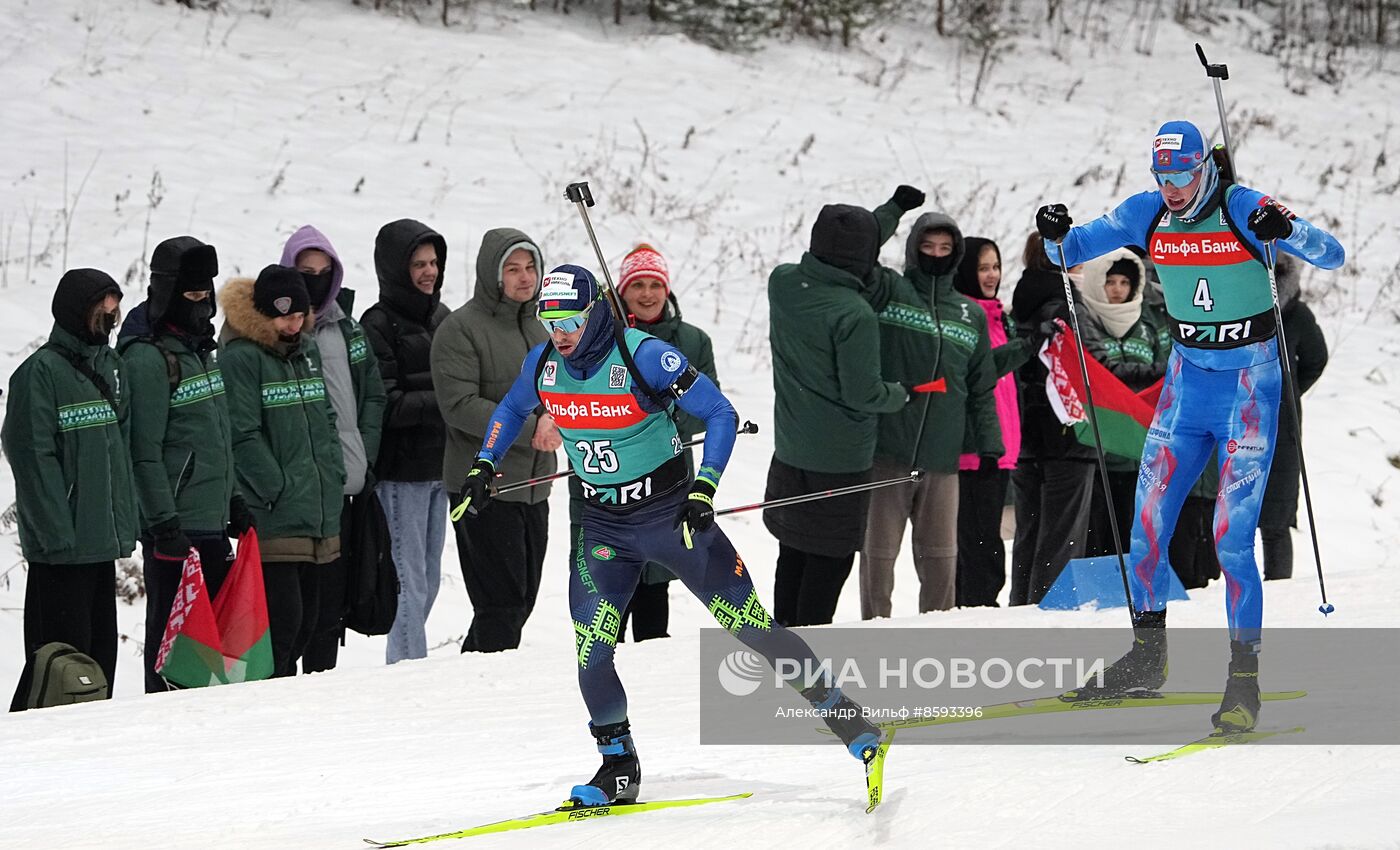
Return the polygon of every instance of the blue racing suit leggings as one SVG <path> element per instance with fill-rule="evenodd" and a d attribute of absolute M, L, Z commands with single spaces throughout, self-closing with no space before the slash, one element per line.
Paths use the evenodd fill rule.
<path fill-rule="evenodd" d="M 719 624 L 776 668 L 778 659 L 792 659 L 802 669 L 818 669 L 811 650 L 802 638 L 774 622 L 760 602 L 745 563 L 718 526 L 692 536 L 694 549 L 687 549 L 674 521 L 687 494 L 683 489 L 674 496 L 663 498 L 629 513 L 615 513 L 590 505 L 584 505 L 574 563 L 570 565 L 569 598 L 575 633 L 580 689 L 594 726 L 617 723 L 627 718 L 627 699 L 613 662 L 621 621 L 647 561 L 654 561 L 671 570 L 706 607 Z"/>
<path fill-rule="evenodd" d="M 1218 442 L 1220 481 L 1215 510 L 1214 541 L 1226 584 L 1227 619 L 1232 639 L 1257 644 L 1262 620 L 1262 583 L 1254 552 L 1254 537 L 1275 445 L 1281 386 L 1281 370 L 1274 338 L 1239 348 L 1223 350 L 1189 349 L 1175 345 L 1169 358 L 1164 385 L 1145 444 L 1137 487 L 1130 557 L 1130 585 L 1136 610 L 1163 610 L 1166 606 L 1169 574 L 1168 543 L 1184 501 Z M 1205 365 L 1227 366 L 1216 370 Z"/>

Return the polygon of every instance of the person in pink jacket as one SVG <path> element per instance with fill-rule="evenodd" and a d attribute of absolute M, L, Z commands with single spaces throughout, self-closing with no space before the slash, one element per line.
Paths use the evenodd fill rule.
<path fill-rule="evenodd" d="M 999 377 L 993 394 L 1005 452 L 993 465 L 966 450 L 960 459 L 956 602 L 958 606 L 997 606 L 997 597 L 1006 581 L 1006 556 L 1000 530 L 1011 470 L 1015 468 L 1020 449 L 1020 419 L 1014 371 L 1032 355 L 1030 340 L 1018 337 L 998 295 L 1002 275 L 1000 251 L 996 243 L 986 238 L 967 237 L 965 254 L 954 277 L 954 286 L 959 292 L 976 301 L 986 313 L 994 365 Z M 974 444 L 970 419 L 964 449 Z"/>

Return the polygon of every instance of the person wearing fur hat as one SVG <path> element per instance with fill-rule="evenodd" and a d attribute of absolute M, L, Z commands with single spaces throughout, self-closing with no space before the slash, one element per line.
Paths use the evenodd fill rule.
<path fill-rule="evenodd" d="M 214 277 L 219 273 L 216 249 L 189 235 L 164 240 L 153 250 L 147 300 L 141 305 L 144 328 L 126 321 L 118 340 L 132 405 L 130 433 L 133 471 L 142 520 L 143 574 L 146 591 L 145 646 L 160 646 L 190 548 L 197 549 L 209 598 L 216 597 L 232 564 L 233 550 L 228 539 L 252 527 L 253 518 L 237 486 L 228 409 L 212 321 L 215 314 Z M 146 693 L 165 691 L 170 687 L 155 669 L 156 651 L 143 653 Z"/>
<path fill-rule="evenodd" d="M 380 365 L 387 400 L 379 453 L 374 468 L 377 495 L 383 507 L 390 533 L 392 557 L 400 582 L 397 612 L 386 645 L 386 663 L 427 656 L 426 622 L 441 584 L 441 556 L 447 528 L 447 496 L 442 479 L 447 437 L 446 426 L 434 386 L 430 356 L 435 336 L 450 310 L 440 302 L 447 257 L 446 240 L 429 226 L 409 218 L 386 223 L 376 235 L 374 254 L 380 297 L 360 318 Z"/>
<path fill-rule="evenodd" d="M 873 477 L 877 480 L 896 478 L 914 468 L 924 472 L 918 481 L 871 492 L 868 524 L 859 562 L 862 618 L 891 617 L 895 563 L 908 525 L 919 590 L 919 613 L 952 608 L 956 601 L 957 525 L 960 456 L 967 440 L 988 469 L 995 468 L 1004 450 L 994 399 L 997 377 L 992 357 L 986 314 L 952 285 L 964 251 L 963 233 L 954 219 L 943 212 L 925 212 L 918 217 L 905 240 L 904 276 L 894 279 L 890 303 L 878 313 L 882 376 L 913 388 L 931 382 L 937 390 L 924 394 L 919 402 L 879 417 Z M 894 234 L 899 210 L 887 205 L 876 211 L 884 238 Z"/>
<path fill-rule="evenodd" d="M 966 236 L 964 254 L 952 283 L 958 292 L 976 302 L 986 316 L 993 367 L 998 379 L 993 394 L 1004 453 L 991 464 L 977 452 L 978 423 L 969 410 L 958 474 L 956 603 L 959 607 L 996 606 L 998 595 L 1006 582 L 1007 569 L 1004 544 L 1001 537 L 1002 516 L 1010 480 L 1020 452 L 1020 411 L 1014 370 L 1022 366 L 1032 353 L 1029 339 L 1016 333 L 1015 325 L 998 296 L 1002 279 L 1002 265 L 999 247 L 993 240 Z"/>
<path fill-rule="evenodd" d="M 447 429 L 447 445 L 441 472 L 450 503 L 458 502 L 460 484 L 487 432 L 490 415 L 518 376 L 519 365 L 531 348 L 548 337 L 535 317 L 535 302 L 544 272 L 541 248 L 528 235 L 514 228 L 495 228 L 484 233 L 476 261 L 476 279 L 473 298 L 446 318 L 432 340 L 432 383 Z M 491 652 L 517 648 L 537 598 L 547 548 L 550 482 L 499 495 L 475 518 L 453 522 L 461 571 L 473 615 L 461 645 L 462 652 Z M 556 450 L 563 444 L 552 416 L 544 411 L 528 415 L 518 442 L 507 450 L 498 467 L 504 484 L 552 475 L 557 469 Z"/>
<path fill-rule="evenodd" d="M 115 561 L 133 552 L 139 522 L 127 435 L 131 403 L 121 360 L 108 341 L 120 317 L 121 290 L 109 275 L 96 269 L 74 269 L 63 273 L 52 299 L 53 326 L 47 342 L 28 356 L 12 374 L 0 442 L 13 474 L 16 492 L 16 513 L 21 552 L 28 563 L 23 618 L 24 665 L 10 710 L 24 710 L 29 701 L 35 652 L 50 642 L 64 642 L 89 656 L 102 668 L 110 697 L 115 679 L 117 636 Z"/>
<path fill-rule="evenodd" d="M 911 398 L 910 390 L 896 381 L 883 379 L 880 370 L 880 331 L 876 313 L 888 304 L 892 280 L 899 274 L 878 264 L 882 228 L 874 212 L 845 204 L 823 206 L 812 227 L 810 247 L 798 263 L 778 265 L 769 276 L 768 291 L 774 390 L 774 448 L 764 500 L 774 500 L 871 482 L 880 414 L 901 411 Z M 790 626 L 830 624 L 854 560 L 865 539 L 870 490 L 763 511 L 765 525 L 779 543 L 774 592 L 774 616 L 779 623 Z M 923 204 L 924 194 L 911 186 L 900 186 L 887 203 L 894 218 Z"/>
<path fill-rule="evenodd" d="M 336 413 L 328 400 L 321 356 L 314 339 L 315 320 L 303 276 L 296 269 L 273 264 L 264 268 L 255 279 L 233 278 L 220 290 L 219 301 L 226 318 L 221 335 L 220 360 L 227 394 L 238 483 L 252 513 L 259 535 L 275 676 L 292 676 L 315 626 L 318 613 L 319 569 L 339 559 L 344 465 L 336 430 Z"/>
<path fill-rule="evenodd" d="M 1080 327 L 1086 352 L 1135 393 L 1150 387 L 1163 377 L 1170 349 L 1161 347 L 1157 328 L 1144 309 L 1145 269 L 1141 259 L 1124 247 L 1084 263 L 1080 288 L 1081 298 Z M 1118 539 L 1126 545 L 1129 539 L 1138 475 L 1139 457 L 1123 457 L 1109 453 L 1106 457 L 1110 491 L 1106 494 L 1101 476 L 1095 475 L 1093 501 L 1090 509 L 1088 554 L 1092 556 L 1115 554 L 1112 522 L 1117 524 Z"/>
<path fill-rule="evenodd" d="M 620 327 L 592 272 L 578 265 L 560 265 L 544 277 L 536 312 L 550 339 L 530 349 L 515 382 L 494 410 L 476 460 L 460 488 L 467 520 L 489 508 L 496 470 L 533 412 L 542 405 L 555 417 L 586 502 L 581 517 L 577 559 L 568 572 L 579 684 L 603 764 L 588 783 L 574 786 L 569 797 L 577 806 L 637 800 L 642 776 L 628 718 L 628 700 L 613 663 L 622 617 L 646 564 L 655 560 L 678 576 L 724 628 L 777 669 L 782 658 L 813 672 L 819 665 L 803 638 L 773 622 L 759 599 L 746 565 L 715 520 L 714 498 L 735 442 L 738 416 L 729 400 L 678 349 L 637 329 Z M 862 716 L 861 708 L 832 685 L 829 669 L 807 680 L 792 682 L 857 758 L 872 759 L 880 738 L 879 730 Z M 707 437 L 698 470 L 689 474 L 672 414 L 675 407 L 703 420 Z"/>
<path fill-rule="evenodd" d="M 362 496 L 372 484 L 372 464 L 377 455 L 386 401 L 379 365 L 362 326 L 350 316 L 355 293 L 344 286 L 344 266 L 329 239 L 310 224 L 296 230 L 284 245 L 280 265 L 297 269 L 306 285 L 310 305 L 309 319 L 320 356 L 328 401 L 335 413 L 338 438 L 345 469 L 341 523 L 342 557 L 316 570 L 319 585 L 316 627 L 302 654 L 302 669 L 306 674 L 335 668 L 349 604 L 349 580 L 348 543 L 352 538 L 352 500 Z"/>
<path fill-rule="evenodd" d="M 1269 476 L 1259 521 L 1265 581 L 1291 578 L 1293 570 L 1293 549 L 1290 529 L 1296 527 L 1299 484 L 1298 444 L 1301 439 L 1301 404 L 1296 417 L 1286 412 L 1280 419 L 1278 438 L 1279 449 Z M 1329 355 L 1326 339 L 1312 311 L 1302 297 L 1300 281 L 1301 265 L 1290 257 L 1279 257 L 1276 274 L 1284 326 L 1298 399 L 1319 380 L 1327 364 Z"/>
<path fill-rule="evenodd" d="M 1105 670 L 1095 687 L 1078 689 L 1086 697 L 1120 694 L 1131 689 L 1161 687 L 1167 676 L 1166 626 L 1168 542 L 1181 506 L 1216 444 L 1221 444 L 1218 508 L 1231 519 L 1217 530 L 1216 547 L 1228 589 L 1225 595 L 1231 655 L 1225 694 L 1211 722 L 1224 734 L 1254 729 L 1260 708 L 1258 669 L 1264 592 L 1254 552 L 1254 533 L 1275 448 L 1282 379 L 1271 267 L 1275 253 L 1287 253 L 1325 269 L 1339 268 L 1346 256 L 1342 245 L 1328 231 L 1298 216 L 1268 195 L 1234 182 L 1231 168 L 1222 168 L 1196 125 L 1175 119 L 1162 125 L 1153 138 L 1149 168 L 1157 187 L 1131 196 L 1107 214 L 1076 228 L 1064 205 L 1043 205 L 1035 215 L 1047 252 L 1059 265 L 1072 266 L 1133 243 L 1148 250 L 1161 278 L 1173 341 L 1164 386 L 1141 460 L 1128 569 L 1135 637 L 1131 651 Z"/>
<path fill-rule="evenodd" d="M 719 386 L 712 343 L 706 332 L 683 320 L 678 301 L 672 289 L 668 263 L 662 254 L 649 244 L 640 243 L 624 257 L 619 271 L 618 290 L 628 314 L 628 324 L 674 346 L 703 374 Z M 630 621 L 634 639 L 638 641 L 668 636 L 669 612 L 668 582 L 675 577 L 659 564 L 652 562 L 644 568 L 640 582 L 623 617 L 620 640 Z M 682 410 L 677 413 L 676 426 L 682 441 L 688 441 L 705 430 L 705 423 Z M 570 480 L 571 523 L 576 533 L 583 502 L 579 482 Z M 693 452 L 686 451 L 687 467 L 693 472 Z"/>

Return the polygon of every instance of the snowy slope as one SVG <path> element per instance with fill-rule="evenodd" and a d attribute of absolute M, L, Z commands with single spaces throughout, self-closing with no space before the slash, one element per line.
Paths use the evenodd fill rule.
<path fill-rule="evenodd" d="M 967 105 L 969 58 L 928 32 L 893 29 L 850 52 L 799 42 L 733 58 L 670 36 L 627 37 L 586 14 L 564 17 L 482 4 L 454 31 L 371 14 L 339 0 L 257 3 L 271 15 L 198 13 L 145 0 L 5 0 L 0 10 L 0 376 L 6 377 L 47 329 L 50 290 L 63 266 L 101 266 L 119 279 L 135 266 L 126 307 L 140 299 L 139 261 L 160 238 L 188 231 L 217 244 L 225 273 L 250 273 L 275 260 L 293 228 L 312 222 L 337 244 L 362 308 L 373 301 L 372 238 L 382 222 L 412 215 L 448 238 L 445 303 L 465 300 L 480 233 L 493 226 L 520 226 L 543 244 L 547 262 L 596 263 L 561 186 L 587 178 L 599 203 L 593 220 L 612 263 L 642 237 L 665 251 L 687 316 L 713 333 L 722 381 L 743 415 L 768 426 L 772 415 L 763 280 L 774 263 L 797 259 L 822 202 L 879 203 L 901 181 L 920 185 L 970 233 L 997 237 L 1008 260 L 1007 290 L 1019 272 L 1014 260 L 1038 202 L 1062 200 L 1084 221 L 1145 185 L 1146 139 L 1162 120 L 1182 115 L 1214 130 L 1213 98 L 1189 45 L 1204 39 L 1215 61 L 1228 61 L 1238 158 L 1249 180 L 1335 231 L 1353 253 L 1344 272 L 1304 274 L 1334 353 L 1328 372 L 1307 399 L 1309 455 L 1336 626 L 1391 626 L 1400 596 L 1397 472 L 1385 459 L 1400 452 L 1400 342 L 1395 329 L 1399 157 L 1384 158 L 1397 90 L 1393 56 L 1362 58 L 1340 87 L 1281 92 L 1275 60 L 1247 49 L 1251 17 L 1201 35 L 1163 22 L 1153 56 L 1071 46 L 1058 57 L 1039 39 L 1017 40 L 974 108 Z M 142 605 L 124 607 L 116 701 L 0 719 L 0 846 L 54 846 L 54 813 L 66 806 L 63 846 L 352 846 L 360 839 L 449 829 L 547 806 L 595 765 L 574 677 L 563 568 L 563 491 L 554 502 L 551 553 L 536 615 L 517 654 L 461 657 L 455 647 L 470 617 L 450 539 L 427 660 L 383 669 L 383 640 L 353 636 L 333 674 L 150 699 L 139 695 Z M 902 747 L 890 758 L 890 799 L 876 817 L 861 814 L 859 767 L 834 749 L 696 746 L 697 629 L 707 618 L 674 588 L 670 640 L 626 647 L 619 658 L 652 797 L 756 791 L 750 802 L 494 839 L 502 846 L 574 846 L 597 840 L 694 846 L 750 840 L 1067 846 L 1111 830 L 1140 844 L 1385 845 L 1395 833 L 1380 814 L 1400 783 L 1391 749 L 1270 746 L 1149 767 L 1125 765 L 1114 747 Z M 895 604 L 902 626 L 1119 625 L 1120 612 L 958 611 L 918 617 L 907 563 Z M 24 575 L 13 533 L 0 542 L 0 693 L 18 674 Z M 1268 625 L 1321 625 L 1305 536 L 1298 536 L 1298 579 L 1268 588 Z M 720 501 L 733 505 L 759 499 L 773 435 L 741 438 Z M 767 599 L 775 546 L 754 514 L 725 521 Z M 1218 584 L 1173 607 L 1173 624 L 1219 625 L 1224 591 Z M 1099 13 L 1113 38 L 1131 3 Z M 837 619 L 859 619 L 853 582 Z M 0 473 L 0 507 L 13 501 L 8 469 Z M 1204 716 L 1182 719 L 1183 741 L 1204 723 Z M 902 230 L 884 256 L 902 257 Z"/>

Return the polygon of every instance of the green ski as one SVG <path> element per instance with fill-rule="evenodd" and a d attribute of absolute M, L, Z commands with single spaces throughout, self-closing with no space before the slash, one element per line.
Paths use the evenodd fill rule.
<path fill-rule="evenodd" d="M 1072 700 L 1056 696 L 1001 703 L 980 707 L 980 716 L 969 712 L 960 716 L 915 717 L 877 723 L 877 727 L 883 730 L 914 728 L 1051 713 L 1063 713 L 1105 709 L 1141 708 L 1187 705 L 1207 705 L 1219 703 L 1223 692 L 1161 692 L 1150 695 L 1095 698 Z M 1306 690 L 1261 693 L 1261 699 L 1265 701 L 1291 700 L 1306 697 Z M 826 728 L 818 728 L 819 733 L 831 734 Z"/>
<path fill-rule="evenodd" d="M 1190 743 L 1166 752 L 1142 758 L 1127 756 L 1125 760 L 1135 764 L 1144 764 L 1171 760 L 1195 753 L 1231 745 L 1252 743 L 1278 735 L 1297 733 L 1305 731 L 1303 727 L 1295 727 L 1290 729 L 1245 732 L 1229 734 L 1214 733 Z"/>
<path fill-rule="evenodd" d="M 636 814 L 664 809 L 686 807 L 738 800 L 752 796 L 751 791 L 727 796 L 652 801 L 635 803 L 619 803 L 607 805 L 560 808 L 487 824 L 458 831 L 420 837 L 388 841 L 363 840 L 374 847 L 400 847 L 448 839 L 455 839 L 564 823 L 592 820 L 604 817 Z"/>
<path fill-rule="evenodd" d="M 871 813 L 882 803 L 883 793 L 882 788 L 884 764 L 896 730 L 891 729 L 883 736 L 874 753 L 865 764 L 868 806 L 865 813 Z"/>

